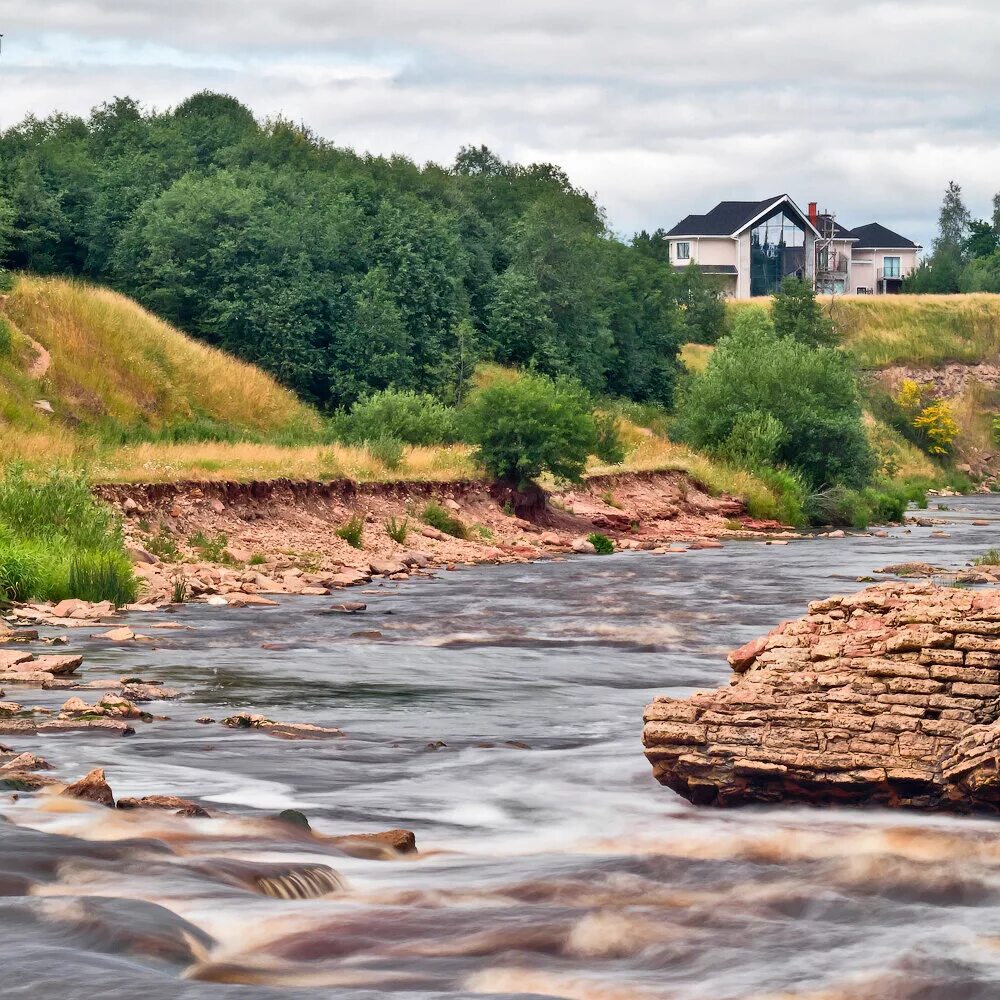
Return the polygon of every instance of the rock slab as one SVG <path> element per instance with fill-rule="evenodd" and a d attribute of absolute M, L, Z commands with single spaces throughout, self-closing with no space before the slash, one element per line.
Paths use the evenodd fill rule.
<path fill-rule="evenodd" d="M 680 699 L 660 697 L 646 708 L 643 741 L 655 778 L 696 804 L 725 806 L 772 802 L 848 803 L 950 811 L 1000 813 L 1000 589 L 973 591 L 919 584 L 887 583 L 850 595 L 813 602 L 806 617 L 785 623 L 728 655 L 734 675 L 729 687 Z"/>

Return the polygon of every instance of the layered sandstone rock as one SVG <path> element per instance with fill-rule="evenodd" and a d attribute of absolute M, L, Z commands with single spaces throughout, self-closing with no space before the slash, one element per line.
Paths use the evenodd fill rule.
<path fill-rule="evenodd" d="M 657 779 L 697 804 L 724 805 L 786 801 L 861 803 L 957 811 L 1000 811 L 1000 589 L 980 592 L 915 584 L 890 583 L 812 603 L 805 618 L 783 624 L 728 656 L 735 675 L 729 687 L 685 699 L 657 698 L 645 711 L 644 745 Z"/>

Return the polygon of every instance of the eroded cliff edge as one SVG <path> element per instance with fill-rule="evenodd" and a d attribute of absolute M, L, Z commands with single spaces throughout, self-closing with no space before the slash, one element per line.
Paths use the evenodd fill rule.
<path fill-rule="evenodd" d="M 785 623 L 728 655 L 734 675 L 729 687 L 680 699 L 660 697 L 646 708 L 643 740 L 657 779 L 695 803 L 726 806 L 766 802 L 854 803 L 967 812 L 1000 812 L 1000 589 L 975 591 L 920 584 L 890 583 L 812 603 L 805 618 Z"/>

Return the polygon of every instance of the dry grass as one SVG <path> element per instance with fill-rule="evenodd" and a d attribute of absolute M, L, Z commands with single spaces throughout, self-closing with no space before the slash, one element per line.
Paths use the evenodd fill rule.
<path fill-rule="evenodd" d="M 53 360 L 46 376 L 37 384 L 10 370 L 0 372 L 8 398 L 3 418 L 38 430 L 39 423 L 30 407 L 33 400 L 43 395 L 57 411 L 48 422 L 83 428 L 113 425 L 128 429 L 145 428 L 157 433 L 201 421 L 238 431 L 265 433 L 294 433 L 319 429 L 319 415 L 258 369 L 190 339 L 123 296 L 106 289 L 61 279 L 21 276 L 2 306 L 3 313 L 21 336 L 19 366 L 24 370 L 27 351 L 23 337 L 33 338 L 49 351 Z"/>
<path fill-rule="evenodd" d="M 686 343 L 680 351 L 680 360 L 687 370 L 696 374 L 704 371 L 714 350 L 714 346 L 694 343 Z"/>
<path fill-rule="evenodd" d="M 940 471 L 925 453 L 885 423 L 866 413 L 864 419 L 869 438 L 878 457 L 881 472 L 889 479 L 913 480 L 918 479 L 936 480 L 940 476 Z"/>
<path fill-rule="evenodd" d="M 89 469 L 95 482 L 165 482 L 181 480 L 222 481 L 250 481 L 283 478 L 326 481 L 345 478 L 360 482 L 383 481 L 450 481 L 475 477 L 477 471 L 469 456 L 471 449 L 462 446 L 440 447 L 410 447 L 405 450 L 402 464 L 390 470 L 366 448 L 341 445 L 286 447 L 268 444 L 207 442 L 186 444 L 141 444 L 108 451 L 95 458 Z"/>
<path fill-rule="evenodd" d="M 842 296 L 820 300 L 836 325 L 842 344 L 856 354 L 863 368 L 878 368 L 896 364 L 932 366 L 950 362 L 976 363 L 995 358 L 1000 354 L 1000 295 L 977 293 L 952 295 Z M 770 298 L 731 302 L 727 306 L 733 312 L 749 309 L 770 309 Z"/>
<path fill-rule="evenodd" d="M 995 453 L 997 448 L 993 435 L 993 420 L 1000 408 L 1000 390 L 991 387 L 972 379 L 965 386 L 962 392 L 951 400 L 955 418 L 961 431 L 955 444 L 958 456 L 970 456 Z"/>

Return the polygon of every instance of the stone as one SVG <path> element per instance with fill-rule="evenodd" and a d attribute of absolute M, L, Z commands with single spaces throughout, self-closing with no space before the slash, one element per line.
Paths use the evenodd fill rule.
<path fill-rule="evenodd" d="M 563 545 L 563 538 L 556 532 L 550 531 L 542 533 L 539 537 L 539 541 L 544 545 L 554 546 Z"/>
<path fill-rule="evenodd" d="M 0 670 L 4 670 L 15 667 L 33 660 L 33 654 L 29 652 L 10 650 L 0 650 Z"/>
<path fill-rule="evenodd" d="M 349 601 L 331 606 L 328 610 L 331 613 L 353 614 L 362 612 L 366 610 L 368 605 L 363 602 L 353 601 Z"/>
<path fill-rule="evenodd" d="M 131 544 L 126 547 L 127 554 L 132 562 L 137 564 L 154 566 L 160 564 L 161 560 L 141 546 L 135 544 Z"/>
<path fill-rule="evenodd" d="M 32 669 L 41 670 L 56 676 L 66 676 L 75 673 L 82 664 L 83 660 L 82 656 L 70 655 L 43 655 L 34 658 L 30 664 Z"/>
<path fill-rule="evenodd" d="M 18 755 L 0 767 L 0 771 L 27 771 L 52 770 L 52 765 L 43 758 L 31 753 L 26 752 Z"/>
<path fill-rule="evenodd" d="M 581 537 L 574 540 L 571 545 L 572 551 L 579 554 L 596 554 L 597 550 L 593 543 L 586 537 Z"/>
<path fill-rule="evenodd" d="M 1000 589 L 976 593 L 922 583 L 892 582 L 810 604 L 808 617 L 783 624 L 728 655 L 735 679 L 721 690 L 697 692 L 687 699 L 658 698 L 646 708 L 643 741 L 655 778 L 697 804 L 726 806 L 780 801 L 884 806 L 1000 814 L 1000 653 L 990 648 L 997 640 L 986 609 L 1000 608 Z"/>
<path fill-rule="evenodd" d="M 349 854 L 361 857 L 373 857 L 373 847 L 375 856 L 387 853 L 404 855 L 417 853 L 416 840 L 413 831 L 401 829 L 394 829 L 380 832 L 329 837 L 329 842 L 336 845 Z"/>
<path fill-rule="evenodd" d="M 367 582 L 370 578 L 370 575 L 356 570 L 345 569 L 324 581 L 328 586 L 338 588 L 352 586 Z"/>
<path fill-rule="evenodd" d="M 390 576 L 395 574 L 406 573 L 407 567 L 404 562 L 393 560 L 383 560 L 377 559 L 371 561 L 369 565 L 369 570 L 372 575 Z"/>
<path fill-rule="evenodd" d="M 132 630 L 127 627 L 122 626 L 105 631 L 107 632 L 92 635 L 91 637 L 97 639 L 102 639 L 114 642 L 130 642 L 136 640 L 136 635 Z"/>
<path fill-rule="evenodd" d="M 186 816 L 207 818 L 211 815 L 204 808 L 193 802 L 176 796 L 168 795 L 151 795 L 140 798 L 130 798 L 118 799 L 117 808 L 122 810 L 145 809 L 163 809 L 176 811 Z"/>
<path fill-rule="evenodd" d="M 79 781 L 66 787 L 61 794 L 68 797 L 89 801 L 108 807 L 113 808 L 115 803 L 112 791 L 106 780 L 104 769 L 94 769 Z"/>
<path fill-rule="evenodd" d="M 694 551 L 710 549 L 719 549 L 723 548 L 722 543 L 714 539 L 703 538 L 693 541 L 688 547 L 689 551 Z"/>

